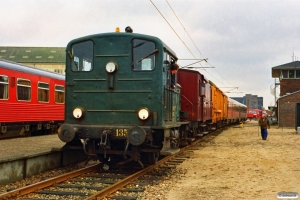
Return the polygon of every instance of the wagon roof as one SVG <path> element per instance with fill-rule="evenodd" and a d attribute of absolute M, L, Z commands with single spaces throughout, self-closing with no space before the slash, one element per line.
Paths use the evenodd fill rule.
<path fill-rule="evenodd" d="M 209 82 L 209 80 L 201 73 L 199 71 L 192 68 L 185 68 L 183 67 L 178 70 L 193 72 L 194 73 L 200 74 L 206 82 Z"/>
<path fill-rule="evenodd" d="M 48 71 L 37 68 L 32 67 L 24 65 L 10 61 L 5 60 L 1 59 L 0 60 L 0 67 L 12 70 L 23 72 L 37 75 L 41 76 L 45 76 L 51 78 L 59 80 L 65 80 L 65 76 L 63 75 Z"/>

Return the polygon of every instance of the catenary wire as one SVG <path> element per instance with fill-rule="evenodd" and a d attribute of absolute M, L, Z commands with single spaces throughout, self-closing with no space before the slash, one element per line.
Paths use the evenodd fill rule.
<path fill-rule="evenodd" d="M 164 19 L 173 31 L 185 46 L 195 59 L 196 60 L 198 60 L 186 44 L 181 38 L 171 25 L 168 21 L 160 11 L 154 3 L 150 0 L 150 1 L 156 9 Z M 172 8 L 168 1 L 166 0 L 167 3 L 174 14 L 181 25 L 184 29 L 184 30 L 187 34 L 190 39 L 195 46 L 201 56 L 204 58 L 204 57 L 194 42 L 185 28 L 179 19 L 175 12 Z M 206 70 L 204 68 L 204 71 L 221 83 L 224 84 L 224 83 L 217 78 Z M 227 81 L 231 86 L 232 84 L 221 75 L 215 70 L 222 78 L 223 79 Z M 212 65 L 210 63 L 205 60 L 211 67 Z"/>
<path fill-rule="evenodd" d="M 183 28 L 184 30 L 187 34 L 190 39 L 199 53 L 202 57 L 203 59 L 204 57 L 195 43 L 186 29 L 173 9 L 168 1 L 169 0 L 166 0 L 167 3 L 170 8 L 177 19 Z M 214 71 L 216 72 L 226 81 L 231 85 L 233 85 L 227 80 L 220 74 L 220 72 L 219 74 L 217 70 Z M 210 66 L 212 66 L 207 60 L 206 61 Z M 217 77 L 212 76 L 215 78 Z"/>

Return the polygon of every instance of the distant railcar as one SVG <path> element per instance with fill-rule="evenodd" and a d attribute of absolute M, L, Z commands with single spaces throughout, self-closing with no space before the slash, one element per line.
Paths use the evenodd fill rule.
<path fill-rule="evenodd" d="M 254 119 L 258 119 L 262 117 L 262 110 L 258 109 L 250 109 L 248 110 L 247 111 L 247 119 L 251 120 Z"/>
<path fill-rule="evenodd" d="M 64 77 L 65 76 L 50 72 L 8 61 L 0 60 L 0 139 L 24 136 L 47 134 L 57 132 L 59 123 L 62 123 L 64 119 L 64 92 L 65 84 Z"/>
<path fill-rule="evenodd" d="M 246 106 L 235 101 L 228 97 L 211 81 L 207 81 L 203 75 L 199 72 L 195 70 L 184 69 L 180 69 L 178 73 L 178 83 L 182 86 L 181 104 L 182 120 L 189 120 L 191 123 L 192 131 L 194 134 L 201 135 L 205 134 L 212 130 L 216 129 L 228 124 L 235 123 L 246 120 Z"/>
<path fill-rule="evenodd" d="M 229 123 L 235 123 L 241 121 L 245 121 L 247 118 L 247 109 L 246 105 L 242 104 L 235 100 L 230 98 L 228 98 L 228 117 L 227 119 Z"/>

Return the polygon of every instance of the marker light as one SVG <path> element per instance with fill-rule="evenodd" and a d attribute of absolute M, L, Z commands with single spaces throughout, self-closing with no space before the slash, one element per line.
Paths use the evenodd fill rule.
<path fill-rule="evenodd" d="M 115 32 L 120 32 L 120 28 L 118 27 L 117 26 Z"/>
<path fill-rule="evenodd" d="M 106 64 L 106 70 L 108 73 L 112 73 L 115 72 L 115 71 L 117 67 L 117 66 L 114 62 L 110 62 Z"/>

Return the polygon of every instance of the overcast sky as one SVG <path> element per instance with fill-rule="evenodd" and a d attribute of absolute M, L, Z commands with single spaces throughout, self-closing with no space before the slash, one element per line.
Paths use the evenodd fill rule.
<path fill-rule="evenodd" d="M 274 80 L 271 76 L 271 68 L 280 65 L 293 61 L 293 54 L 296 61 L 300 59 L 300 0 L 294 0 L 167 0 L 64 0 L 0 0 L 0 46 L 24 46 L 65 47 L 70 40 L 87 35 L 106 32 L 113 32 L 118 26 L 123 32 L 126 26 L 131 26 L 134 32 L 152 35 L 160 38 L 171 48 L 175 51 L 179 59 L 190 59 L 194 58 L 201 59 L 208 58 L 208 63 L 204 62 L 192 66 L 213 67 L 199 70 L 225 92 L 232 90 L 227 95 L 231 97 L 241 97 L 247 94 L 257 95 L 264 98 L 264 106 L 274 105 L 274 97 L 270 92 L 270 88 L 274 87 Z M 178 60 L 179 65 L 184 66 L 190 64 L 195 61 L 188 61 Z M 234 89 L 228 87 L 239 87 Z"/>

